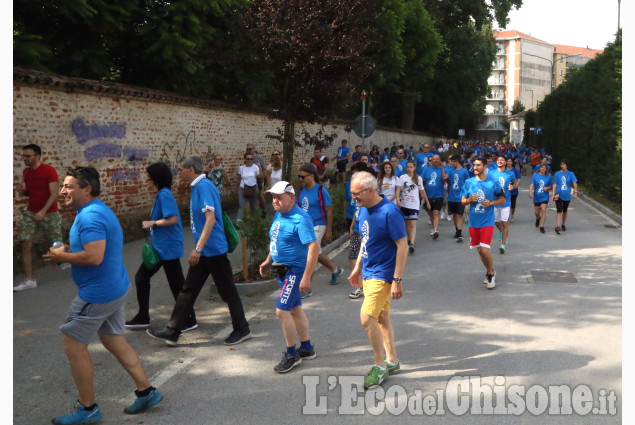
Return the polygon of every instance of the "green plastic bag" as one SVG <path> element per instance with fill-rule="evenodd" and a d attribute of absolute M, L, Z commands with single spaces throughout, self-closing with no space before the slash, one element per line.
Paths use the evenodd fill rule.
<path fill-rule="evenodd" d="M 154 250 L 149 242 L 145 242 L 143 246 L 142 253 L 142 261 L 146 268 L 151 269 L 155 268 L 159 264 L 160 260 L 158 256 Z"/>
<path fill-rule="evenodd" d="M 228 215 L 223 211 L 223 222 L 225 234 L 227 240 L 228 246 L 228 252 L 233 253 L 239 242 L 239 236 L 237 231 Z"/>

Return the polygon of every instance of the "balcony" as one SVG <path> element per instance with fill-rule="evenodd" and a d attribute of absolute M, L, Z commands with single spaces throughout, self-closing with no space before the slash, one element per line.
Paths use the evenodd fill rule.
<path fill-rule="evenodd" d="M 481 124 L 476 127 L 477 132 L 478 131 L 506 131 L 506 130 L 501 123 L 495 122 L 496 123 L 492 123 L 485 125 L 486 124 Z"/>
<path fill-rule="evenodd" d="M 501 85 L 505 85 L 505 78 L 501 77 L 497 77 L 499 78 L 489 78 L 488 81 L 488 85 L 492 86 Z"/>
<path fill-rule="evenodd" d="M 494 109 L 490 111 L 486 111 L 485 115 L 490 116 L 505 116 L 507 115 L 504 111 L 503 109 Z"/>
<path fill-rule="evenodd" d="M 486 98 L 486 100 L 491 101 L 504 101 L 506 100 L 504 92 L 498 92 L 496 93 L 492 93 L 491 96 Z"/>
<path fill-rule="evenodd" d="M 492 65 L 492 69 L 495 70 L 502 71 L 506 70 L 504 61 L 495 61 Z"/>

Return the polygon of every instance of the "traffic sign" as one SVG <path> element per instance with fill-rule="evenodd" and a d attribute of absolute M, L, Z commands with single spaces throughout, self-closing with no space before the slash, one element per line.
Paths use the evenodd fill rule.
<path fill-rule="evenodd" d="M 376 127 L 376 121 L 372 116 L 368 115 L 365 116 L 365 131 L 362 132 L 362 117 L 361 115 L 356 118 L 353 126 L 353 130 L 358 137 L 363 137 L 361 136 L 367 137 L 371 136 L 374 132 Z"/>

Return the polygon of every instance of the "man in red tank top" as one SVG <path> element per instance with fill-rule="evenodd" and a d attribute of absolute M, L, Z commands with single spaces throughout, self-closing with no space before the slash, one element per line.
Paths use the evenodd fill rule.
<path fill-rule="evenodd" d="M 22 159 L 27 167 L 23 172 L 24 184 L 17 187 L 21 194 L 28 196 L 29 200 L 27 208 L 23 213 L 23 218 L 20 224 L 21 231 L 20 238 L 22 245 L 22 258 L 25 274 L 25 280 L 12 289 L 17 292 L 38 287 L 32 270 L 32 252 L 33 242 L 44 237 L 51 245 L 54 238 L 62 241 L 61 228 L 61 217 L 58 211 L 57 201 L 59 190 L 59 177 L 54 167 L 41 163 L 41 148 L 33 143 L 23 147 Z"/>

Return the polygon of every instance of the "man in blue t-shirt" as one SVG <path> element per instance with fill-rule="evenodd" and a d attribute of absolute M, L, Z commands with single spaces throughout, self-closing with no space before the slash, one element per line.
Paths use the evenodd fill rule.
<path fill-rule="evenodd" d="M 498 182 L 488 178 L 485 172 L 485 164 L 481 158 L 477 158 L 473 161 L 475 177 L 468 179 L 463 187 L 461 204 L 470 206 L 469 216 L 470 248 L 477 247 L 481 260 L 486 269 L 486 277 L 483 282 L 487 285 L 487 289 L 495 289 L 495 272 L 493 264 L 493 259 L 490 250 L 490 246 L 495 220 L 494 206 L 505 204 L 505 196 Z"/>
<path fill-rule="evenodd" d="M 461 159 L 460 155 L 454 155 L 449 158 L 450 168 L 447 174 L 448 186 L 448 214 L 452 214 L 455 227 L 455 232 L 454 239 L 458 242 L 463 242 L 462 229 L 464 211 L 465 207 L 461 204 L 461 193 L 466 180 L 469 179 L 469 173 L 461 166 Z"/>
<path fill-rule="evenodd" d="M 133 404 L 125 408 L 124 412 L 130 414 L 139 413 L 160 402 L 163 396 L 150 384 L 137 354 L 125 339 L 125 295 L 130 283 L 123 261 L 123 232 L 115 214 L 100 199 L 100 176 L 94 167 L 78 167 L 67 172 L 61 191 L 66 206 L 78 212 L 69 233 L 70 245 L 51 249 L 43 257 L 46 262 L 71 263 L 73 279 L 78 287 L 78 294 L 71 304 L 66 321 L 60 328 L 64 336 L 64 350 L 69 360 L 79 395 L 73 412 L 53 419 L 53 424 L 90 423 L 99 421 L 103 417 L 95 401 L 93 384 L 94 378 L 94 367 L 87 346 L 94 335 L 98 334 L 104 347 L 115 356 L 135 382 L 137 398 Z"/>
<path fill-rule="evenodd" d="M 506 252 L 506 244 L 509 232 L 509 221 L 511 206 L 511 192 L 516 186 L 516 179 L 513 173 L 506 169 L 506 160 L 502 155 L 497 157 L 497 169 L 490 171 L 488 177 L 498 183 L 503 191 L 504 192 L 506 201 L 503 205 L 495 207 L 495 222 L 496 226 L 499 231 L 498 240 L 500 243 L 499 250 L 502 255 Z"/>
<path fill-rule="evenodd" d="M 277 373 L 286 373 L 301 363 L 303 359 L 308 360 L 317 357 L 310 340 L 308 319 L 302 308 L 301 292 L 310 290 L 312 275 L 317 263 L 320 248 L 316 240 L 312 220 L 304 210 L 295 204 L 295 192 L 292 185 L 285 181 L 279 181 L 267 192 L 273 195 L 272 205 L 276 212 L 269 232 L 270 240 L 269 254 L 264 262 L 260 264 L 259 269 L 261 276 L 265 277 L 270 269 L 276 274 L 280 290 L 276 306 L 276 315 L 281 322 L 286 344 L 286 349 L 280 362 L 273 368 Z M 296 335 L 300 337 L 301 347 L 296 349 Z"/>
<path fill-rule="evenodd" d="M 574 173 L 568 170 L 568 162 L 565 158 L 560 161 L 561 170 L 555 173 L 553 181 L 554 199 L 556 204 L 557 214 L 557 224 L 555 230 L 558 235 L 562 231 L 566 231 L 566 222 L 568 206 L 571 200 L 571 189 L 573 188 L 575 198 L 578 199 L 577 183 L 577 179 Z"/>
<path fill-rule="evenodd" d="M 506 157 L 506 168 L 508 172 L 513 173 L 516 179 L 515 186 L 511 192 L 510 191 L 511 199 L 510 222 L 513 222 L 516 206 L 516 201 L 519 194 L 518 186 L 522 177 L 521 173 L 518 168 L 514 166 L 514 160 L 510 157 Z"/>
<path fill-rule="evenodd" d="M 386 161 L 390 159 L 389 147 L 385 147 L 383 152 L 384 153 L 380 154 L 379 161 L 380 165 L 384 163 Z"/>
<path fill-rule="evenodd" d="M 438 239 L 439 235 L 438 229 L 440 217 L 440 213 L 443 203 L 445 193 L 444 182 L 446 180 L 447 176 L 440 160 L 440 156 L 436 154 L 432 156 L 431 165 L 425 167 L 421 176 L 425 184 L 425 190 L 428 197 L 431 209 L 428 212 L 429 217 L 432 224 L 430 235 L 433 239 Z"/>
<path fill-rule="evenodd" d="M 338 172 L 337 179 L 338 185 L 341 181 L 344 184 L 347 165 L 351 158 L 351 154 L 350 150 L 347 146 L 347 140 L 343 139 L 339 148 L 338 148 L 336 160 L 337 174 Z"/>
<path fill-rule="evenodd" d="M 160 340 L 171 346 L 176 346 L 197 298 L 209 275 L 211 274 L 221 299 L 228 305 L 234 331 L 224 340 L 225 345 L 235 345 L 252 337 L 245 315 L 241 299 L 234 283 L 231 265 L 227 256 L 228 246 L 223 225 L 222 210 L 219 193 L 215 186 L 202 172 L 202 163 L 200 158 L 195 156 L 187 156 L 179 166 L 179 177 L 190 184 L 192 189 L 190 201 L 190 223 L 195 247 L 188 256 L 189 269 L 183 288 L 178 295 L 171 317 L 163 331 L 148 329 L 147 333 L 152 337 Z"/>
<path fill-rule="evenodd" d="M 422 151 L 417 154 L 414 159 L 417 165 L 416 173 L 420 176 L 422 175 L 424 168 L 428 166 L 429 158 L 433 155 L 430 151 L 430 144 L 426 143 L 422 145 Z"/>
<path fill-rule="evenodd" d="M 332 226 L 333 218 L 330 194 L 327 189 L 316 183 L 317 179 L 317 168 L 314 164 L 308 163 L 301 166 L 298 175 L 303 186 L 300 190 L 296 199 L 297 205 L 307 212 L 313 223 L 315 233 L 318 246 L 321 246 L 321 240 L 328 242 L 332 241 Z M 319 253 L 318 262 L 327 268 L 331 271 L 331 280 L 328 282 L 332 285 L 336 285 L 343 270 L 332 262 L 327 255 Z M 312 290 L 302 293 L 303 299 L 313 294 Z"/>
<path fill-rule="evenodd" d="M 393 327 L 390 318 L 390 298 L 399 299 L 403 296 L 402 279 L 408 253 L 407 238 L 403 214 L 394 203 L 379 195 L 377 191 L 377 180 L 369 173 L 361 171 L 354 175 L 351 181 L 351 193 L 357 200 L 360 208 L 359 219 L 359 226 L 362 238 L 360 252 L 354 268 L 349 277 L 352 286 L 356 288 L 360 286 L 362 278 L 365 298 L 360 313 L 361 322 L 367 332 L 374 354 L 374 363 L 364 381 L 365 388 L 377 387 L 389 374 L 399 372 L 400 366 L 395 348 Z"/>

